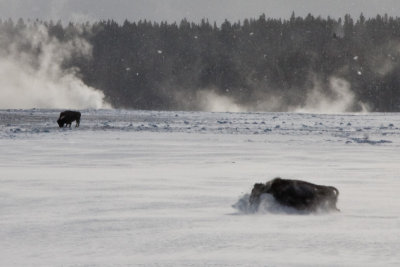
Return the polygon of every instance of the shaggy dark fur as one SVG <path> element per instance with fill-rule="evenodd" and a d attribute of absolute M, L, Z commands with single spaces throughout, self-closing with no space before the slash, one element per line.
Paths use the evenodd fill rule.
<path fill-rule="evenodd" d="M 315 211 L 319 209 L 340 211 L 336 206 L 339 191 L 334 187 L 313 184 L 305 181 L 284 179 L 278 177 L 264 184 L 258 183 L 254 185 L 250 197 L 250 204 L 258 206 L 260 203 L 260 198 L 261 194 L 271 194 L 280 204 L 300 210 L 309 211 Z"/>
<path fill-rule="evenodd" d="M 64 125 L 68 127 L 68 126 L 71 127 L 72 122 L 75 121 L 76 121 L 76 127 L 79 127 L 81 115 L 82 114 L 78 111 L 73 111 L 68 110 L 61 112 L 58 120 L 57 121 L 58 124 L 60 128 L 64 127 Z"/>

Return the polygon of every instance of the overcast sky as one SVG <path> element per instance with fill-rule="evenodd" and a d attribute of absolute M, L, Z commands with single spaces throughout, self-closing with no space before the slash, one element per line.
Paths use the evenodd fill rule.
<path fill-rule="evenodd" d="M 400 16 L 400 0 L 0 0 L 0 18 L 5 19 L 10 18 L 17 19 L 21 17 L 25 19 L 34 19 L 71 21 L 91 21 L 103 19 L 113 19 L 121 22 L 125 19 L 133 21 L 144 19 L 155 21 L 179 21 L 183 18 L 196 22 L 204 18 L 221 23 L 225 18 L 234 21 L 257 17 L 264 12 L 269 17 L 280 18 L 289 18 L 292 11 L 295 11 L 296 15 L 303 16 L 309 13 L 318 16 L 342 17 L 346 14 L 350 14 L 354 17 L 358 17 L 362 11 L 366 17 L 376 16 L 376 14 L 388 14 L 392 16 Z"/>

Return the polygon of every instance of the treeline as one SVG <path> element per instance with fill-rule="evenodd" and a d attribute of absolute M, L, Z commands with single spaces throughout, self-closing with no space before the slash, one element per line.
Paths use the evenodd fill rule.
<path fill-rule="evenodd" d="M 218 95 L 228 97 L 238 104 L 252 107 L 256 110 L 286 110 L 290 107 L 305 105 L 310 92 L 317 90 L 323 95 L 335 97 L 338 92 L 334 90 L 331 78 L 335 77 L 346 82 L 357 99 L 349 109 L 355 111 L 360 109 L 360 103 L 367 103 L 373 111 L 400 111 L 400 19 L 381 15 L 366 19 L 362 14 L 356 21 L 348 15 L 339 19 L 315 17 L 311 15 L 301 18 L 293 14 L 288 20 L 272 19 L 262 15 L 258 18 L 235 22 L 225 21 L 220 26 L 203 19 L 199 24 L 183 20 L 178 23 L 157 23 L 146 21 L 118 23 L 112 20 L 93 23 L 63 25 L 59 23 L 34 21 L 45 26 L 51 36 L 61 41 L 78 36 L 88 41 L 92 46 L 92 58 L 76 56 L 64 63 L 66 68 L 77 67 L 84 83 L 104 91 L 108 101 L 115 107 L 142 109 L 199 109 L 198 92 L 206 90 L 212 91 Z M 14 22 L 7 20 L 1 22 L 1 27 L 13 32 L 30 26 L 23 21 Z M 271 103 L 270 99 L 279 99 L 279 106 L 259 103 Z"/>

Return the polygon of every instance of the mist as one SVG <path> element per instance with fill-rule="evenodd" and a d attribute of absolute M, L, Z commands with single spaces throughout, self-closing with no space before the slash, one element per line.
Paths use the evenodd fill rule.
<path fill-rule="evenodd" d="M 290 108 L 290 111 L 305 113 L 319 113 L 334 114 L 354 111 L 356 106 L 358 111 L 364 113 L 369 111 L 370 109 L 368 105 L 357 99 L 354 93 L 351 89 L 351 84 L 343 78 L 333 76 L 329 78 L 328 90 L 323 90 L 321 84 L 318 80 L 314 80 L 314 86 L 307 95 L 305 104 Z"/>
<path fill-rule="evenodd" d="M 302 96 L 267 93 L 261 88 L 255 88 L 255 96 L 251 98 L 252 100 L 246 103 L 242 103 L 233 96 L 225 95 L 218 93 L 218 88 L 204 88 L 197 91 L 194 96 L 190 96 L 186 95 L 181 92 L 175 93 L 176 105 L 182 109 L 187 110 L 197 110 L 215 112 L 285 112 L 308 113 L 315 113 L 334 114 L 350 112 L 359 112 L 364 113 L 370 111 L 370 107 L 358 99 L 351 88 L 351 84 L 343 78 L 332 76 L 328 79 L 328 83 L 324 84 L 321 79 L 314 75 L 310 75 L 309 82 L 313 86 L 310 88 L 305 88 Z M 298 97 L 298 100 L 292 100 Z"/>
<path fill-rule="evenodd" d="M 25 28 L 13 33 L 8 32 L 6 27 L 2 27 L 0 31 L 0 54 L 2 58 L 0 62 L 0 109 L 15 108 L 35 108 L 78 109 L 89 108 L 98 109 L 111 107 L 104 99 L 105 96 L 103 92 L 87 85 L 78 76 L 79 69 L 75 68 L 66 68 L 62 65 L 70 59 L 72 55 L 77 54 L 82 57 L 91 57 L 91 45 L 83 39 L 76 36 L 70 40 L 62 42 L 53 37 L 50 37 L 47 28 L 40 24 L 32 24 Z"/>

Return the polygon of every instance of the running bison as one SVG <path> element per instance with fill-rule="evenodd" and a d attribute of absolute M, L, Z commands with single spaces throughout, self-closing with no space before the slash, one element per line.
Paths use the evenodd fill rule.
<path fill-rule="evenodd" d="M 79 111 L 73 111 L 67 110 L 62 112 L 61 112 L 58 120 L 57 121 L 58 124 L 60 128 L 64 127 L 64 125 L 68 127 L 68 126 L 71 127 L 72 122 L 75 121 L 76 121 L 76 127 L 79 127 L 81 114 Z"/>
<path fill-rule="evenodd" d="M 298 210 L 313 212 L 318 210 L 339 211 L 336 205 L 339 192 L 335 187 L 319 185 L 313 184 L 305 181 L 284 179 L 278 177 L 264 184 L 260 183 L 255 184 L 250 195 L 250 204 L 258 207 L 260 203 L 260 196 L 263 194 L 271 194 L 278 203 L 285 206 L 292 207 Z"/>

